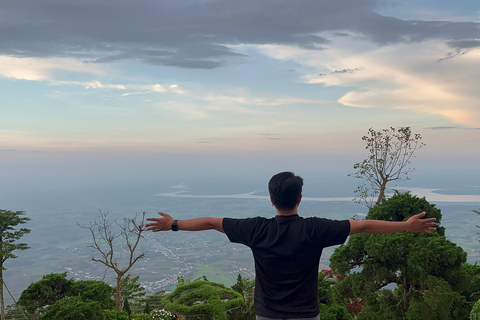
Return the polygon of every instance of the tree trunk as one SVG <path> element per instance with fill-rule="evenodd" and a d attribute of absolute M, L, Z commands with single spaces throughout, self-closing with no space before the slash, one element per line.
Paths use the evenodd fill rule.
<path fill-rule="evenodd" d="M 118 276 L 116 280 L 116 288 L 115 297 L 116 303 L 115 310 L 120 311 L 122 310 L 121 292 L 121 280 L 119 276 Z"/>
<path fill-rule="evenodd" d="M 388 180 L 384 179 L 381 184 L 378 197 L 376 203 L 376 205 L 380 204 L 383 198 L 384 194 Z"/>
<path fill-rule="evenodd" d="M 1 263 L 0 266 L 0 286 L 1 284 L 0 291 L 0 304 L 1 316 L 1 320 L 5 320 L 5 312 L 4 299 L 4 295 L 3 272 L 3 263 Z"/>

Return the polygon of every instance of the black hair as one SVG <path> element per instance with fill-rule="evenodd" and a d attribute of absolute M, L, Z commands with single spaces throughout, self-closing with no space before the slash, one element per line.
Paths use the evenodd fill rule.
<path fill-rule="evenodd" d="M 302 193 L 303 179 L 299 176 L 295 176 L 295 174 L 291 172 L 283 172 L 275 175 L 271 178 L 268 185 L 269 189 L 270 196 L 275 207 L 280 210 L 292 210 L 295 208 Z"/>

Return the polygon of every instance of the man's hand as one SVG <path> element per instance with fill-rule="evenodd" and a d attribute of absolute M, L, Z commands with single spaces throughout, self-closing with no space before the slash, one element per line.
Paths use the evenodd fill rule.
<path fill-rule="evenodd" d="M 418 214 L 411 217 L 407 220 L 408 227 L 408 231 L 420 233 L 429 233 L 434 230 L 435 230 L 438 223 L 435 222 L 436 218 L 420 219 L 426 215 L 426 212 L 422 212 Z"/>
<path fill-rule="evenodd" d="M 395 221 L 371 220 L 363 220 L 359 221 L 355 220 L 350 220 L 350 235 L 361 233 L 366 233 L 385 234 L 406 231 L 421 233 L 430 233 L 431 231 L 436 229 L 437 223 L 435 222 L 436 218 L 420 219 L 427 213 L 423 212 L 409 218 L 407 221 L 401 221 L 403 222 Z"/>
<path fill-rule="evenodd" d="M 155 232 L 162 231 L 168 231 L 170 230 L 174 220 L 170 215 L 162 212 L 158 212 L 158 214 L 162 217 L 160 218 L 148 218 L 145 220 L 149 221 L 153 221 L 152 223 L 148 223 L 145 225 L 147 231 L 151 231 Z"/>

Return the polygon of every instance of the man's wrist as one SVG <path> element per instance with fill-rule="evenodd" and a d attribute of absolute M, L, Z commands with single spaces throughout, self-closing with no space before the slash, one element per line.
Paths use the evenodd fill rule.
<path fill-rule="evenodd" d="M 174 220 L 171 226 L 171 230 L 173 231 L 177 231 L 179 230 L 178 227 L 178 220 Z"/>

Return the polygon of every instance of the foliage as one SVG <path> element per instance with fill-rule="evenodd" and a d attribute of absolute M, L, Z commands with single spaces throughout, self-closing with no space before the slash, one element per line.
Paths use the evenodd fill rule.
<path fill-rule="evenodd" d="M 121 290 L 121 294 L 124 299 L 133 300 L 139 299 L 145 296 L 146 295 L 145 290 L 145 289 L 141 284 L 139 281 L 139 276 L 133 277 L 127 276 L 127 278 L 122 285 Z"/>
<path fill-rule="evenodd" d="M 74 320 L 97 319 L 102 319 L 104 315 L 104 311 L 98 301 L 85 300 L 78 296 L 73 296 L 64 298 L 52 305 L 46 308 L 46 312 L 38 319 L 43 320 Z"/>
<path fill-rule="evenodd" d="M 165 308 L 161 301 L 165 296 L 165 289 L 150 295 L 145 295 L 144 297 L 134 300 L 132 300 L 131 305 L 132 312 L 137 314 L 142 313 L 148 313 L 153 310 L 161 310 Z M 148 308 L 146 307 L 148 303 Z"/>
<path fill-rule="evenodd" d="M 0 266 L 1 270 L 5 270 L 4 266 L 4 262 L 8 259 L 12 259 L 17 257 L 12 251 L 19 250 L 25 250 L 29 248 L 26 243 L 14 243 L 26 234 L 30 232 L 30 229 L 24 228 L 16 229 L 17 226 L 26 223 L 31 219 L 23 216 L 25 212 L 21 211 L 0 210 Z"/>
<path fill-rule="evenodd" d="M 188 316 L 205 315 L 217 320 L 226 320 L 226 312 L 237 307 L 242 303 L 243 299 L 242 295 L 231 289 L 226 288 L 225 285 L 203 280 L 196 280 L 189 283 L 179 286 L 170 294 L 164 297 L 162 301 L 168 311 L 178 314 Z"/>
<path fill-rule="evenodd" d="M 462 264 L 462 272 L 466 273 L 470 278 L 470 284 L 463 292 L 462 290 L 462 295 L 466 297 L 469 302 L 473 302 L 480 298 L 480 266 L 476 263 L 473 265 L 466 263 Z"/>
<path fill-rule="evenodd" d="M 128 299 L 125 299 L 123 305 L 123 311 L 127 313 L 130 316 L 132 313 Z"/>
<path fill-rule="evenodd" d="M 150 313 L 152 310 L 150 306 L 150 305 L 149 301 L 146 301 L 144 312 L 146 314 L 150 314 Z"/>
<path fill-rule="evenodd" d="M 420 319 L 461 319 L 461 315 L 469 310 L 469 294 L 478 287 L 479 268 L 466 266 L 466 254 L 464 250 L 444 237 L 444 228 L 439 227 L 437 231 L 430 234 L 419 234 L 408 232 L 389 234 L 359 234 L 351 236 L 348 243 L 336 249 L 330 260 L 333 269 L 349 277 L 336 285 L 334 295 L 346 303 L 354 298 L 367 301 L 356 319 L 403 319 L 407 316 L 409 320 Z M 370 209 L 366 219 L 376 219 L 392 221 L 403 221 L 415 214 L 423 211 L 427 213 L 425 218 L 435 217 L 440 224 L 441 218 L 440 210 L 423 199 L 408 194 L 398 194 Z M 396 286 L 394 290 L 383 290 L 388 284 Z"/>
<path fill-rule="evenodd" d="M 255 280 L 249 280 L 249 278 L 245 278 L 238 274 L 236 282 L 231 288 L 242 296 L 243 300 L 239 307 L 231 310 L 228 313 L 228 320 L 255 320 L 255 312 L 253 298 L 253 289 L 255 284 Z"/>
<path fill-rule="evenodd" d="M 21 319 L 25 320 L 26 318 L 29 319 L 26 317 L 26 313 L 22 308 L 15 304 L 11 304 L 13 305 L 8 305 L 6 308 L 6 319 L 10 319 L 14 320 Z"/>
<path fill-rule="evenodd" d="M 104 309 L 104 319 L 107 320 L 128 320 L 130 319 L 127 313 L 123 311 L 111 310 L 106 309 L 105 311 Z"/>
<path fill-rule="evenodd" d="M 366 206 L 371 208 L 375 204 L 379 204 L 384 197 L 387 183 L 391 181 L 409 180 L 408 175 L 413 169 L 408 167 L 411 159 L 414 155 L 415 151 L 426 145 L 421 140 L 420 134 L 412 134 L 410 127 L 402 127 L 398 129 L 391 127 L 388 129 L 384 129 L 380 131 L 376 131 L 370 128 L 367 135 L 363 136 L 362 140 L 366 142 L 366 148 L 369 152 L 371 156 L 361 162 L 355 163 L 353 167 L 356 171 L 349 175 L 364 180 L 368 183 L 361 184 L 355 191 L 358 196 L 353 200 L 359 203 L 365 203 Z M 377 198 L 374 204 L 372 200 Z"/>
<path fill-rule="evenodd" d="M 480 320 L 480 300 L 477 300 L 474 305 L 471 311 L 470 316 L 470 320 Z"/>
<path fill-rule="evenodd" d="M 74 308 L 79 308 L 79 313 L 85 313 L 90 306 L 95 314 L 98 307 L 102 310 L 114 309 L 115 302 L 112 297 L 113 289 L 110 285 L 102 281 L 92 280 L 84 280 L 76 281 L 72 279 L 66 279 L 66 272 L 59 274 L 53 274 L 46 275 L 40 280 L 30 284 L 28 288 L 23 291 L 19 299 L 18 304 L 24 308 L 26 312 L 37 315 L 41 315 L 44 319 L 49 319 L 57 315 L 71 319 Z M 74 297 L 76 300 L 69 299 Z"/>
<path fill-rule="evenodd" d="M 75 280 L 66 279 L 66 272 L 64 273 L 53 273 L 46 275 L 36 282 L 32 283 L 22 292 L 18 301 L 18 304 L 24 308 L 27 313 L 34 314 L 40 312 L 48 305 L 52 305 L 65 297 L 72 295 L 72 286 Z"/>
<path fill-rule="evenodd" d="M 90 300 L 99 302 L 102 309 L 113 309 L 115 305 L 115 301 L 112 299 L 113 289 L 110 285 L 102 281 L 94 280 L 81 280 L 73 283 L 72 290 L 72 295 L 79 296 L 84 300 Z"/>
<path fill-rule="evenodd" d="M 130 319 L 133 320 L 153 320 L 152 316 L 148 314 L 137 314 L 135 313 L 130 316 Z"/>
<path fill-rule="evenodd" d="M 109 219 L 109 213 L 100 211 L 100 216 L 97 220 L 91 221 L 88 226 L 77 225 L 90 231 L 92 238 L 92 243 L 89 245 L 101 258 L 92 257 L 91 260 L 102 264 L 108 269 L 112 269 L 116 275 L 116 287 L 115 298 L 116 302 L 115 309 L 120 312 L 123 302 L 121 289 L 123 285 L 129 278 L 128 272 L 135 263 L 140 259 L 144 257 L 144 252 L 138 253 L 137 250 L 140 240 L 144 236 L 141 234 L 145 231 L 144 222 L 146 213 L 143 212 L 138 222 L 138 215 L 132 218 L 125 218 L 120 222 L 116 219 Z M 122 260 L 122 255 L 124 249 L 127 253 L 127 259 Z"/>
<path fill-rule="evenodd" d="M 466 319 L 469 313 L 467 308 L 464 308 L 465 302 L 465 298 L 459 292 L 452 290 L 452 289 L 448 282 L 441 278 L 432 276 L 428 276 L 422 285 L 423 294 L 412 300 L 409 308 L 406 314 L 409 319 L 433 319 L 438 320 L 461 319 Z"/>
<path fill-rule="evenodd" d="M 16 243 L 21 237 L 30 232 L 30 229 L 24 228 L 17 228 L 17 226 L 27 223 L 31 219 L 24 216 L 24 211 L 13 211 L 0 209 L 0 312 L 1 320 L 5 319 L 5 313 L 3 283 L 3 271 L 5 270 L 4 263 L 9 259 L 13 259 L 17 257 L 13 252 L 16 250 L 25 250 L 29 248 L 26 243 Z"/>
<path fill-rule="evenodd" d="M 344 304 L 338 302 L 334 298 L 332 287 L 340 280 L 329 270 L 324 270 L 319 274 L 318 281 L 318 297 L 321 319 L 326 320 L 353 320 L 354 316 L 348 311 Z"/>

